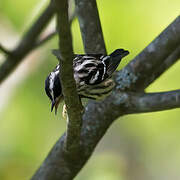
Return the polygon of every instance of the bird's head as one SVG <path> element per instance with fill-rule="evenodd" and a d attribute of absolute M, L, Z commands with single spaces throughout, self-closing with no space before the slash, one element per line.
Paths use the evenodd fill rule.
<path fill-rule="evenodd" d="M 62 90 L 59 77 L 59 71 L 57 67 L 55 70 L 56 71 L 51 72 L 47 78 L 46 77 L 45 84 L 45 90 L 47 95 L 50 99 L 52 104 L 51 107 L 51 113 L 53 110 L 55 106 L 55 113 L 56 115 L 59 104 L 63 97 L 62 94 Z"/>

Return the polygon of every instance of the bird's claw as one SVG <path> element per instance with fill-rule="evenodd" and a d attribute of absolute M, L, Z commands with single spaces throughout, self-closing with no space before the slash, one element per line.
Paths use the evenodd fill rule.
<path fill-rule="evenodd" d="M 62 115 L 64 119 L 67 119 L 67 112 L 66 105 L 64 103 L 63 108 Z"/>
<path fill-rule="evenodd" d="M 63 106 L 62 117 L 65 119 L 67 119 L 67 111 L 65 103 Z M 85 111 L 84 107 L 82 105 L 81 114 L 83 115 Z"/>

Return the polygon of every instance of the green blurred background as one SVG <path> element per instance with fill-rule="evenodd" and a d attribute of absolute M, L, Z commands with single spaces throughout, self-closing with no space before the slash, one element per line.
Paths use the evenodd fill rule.
<path fill-rule="evenodd" d="M 57 61 L 51 54 L 50 50 L 57 47 L 57 36 L 45 45 L 32 53 L 26 59 L 20 66 L 0 87 L 0 180 L 20 180 L 29 179 L 42 162 L 53 145 L 65 130 L 66 124 L 65 120 L 61 118 L 62 104 L 57 116 L 50 112 L 50 103 L 44 92 L 44 81 L 47 75 L 56 65 Z M 75 179 L 80 180 L 142 180 L 159 180 L 180 179 L 180 109 L 175 110 L 135 115 L 126 116 L 116 121 L 108 131 L 97 147 L 95 152 L 87 164 Z M 143 0 L 97 0 L 106 45 L 109 53 L 115 49 L 121 47 L 128 49 L 131 53 L 123 62 L 119 68 L 121 68 L 146 46 L 168 25 L 179 15 L 180 9 L 180 0 L 153 0 L 149 1 Z M 10 0 L 0 0 L 0 42 L 9 48 L 13 48 L 30 25 L 47 5 L 48 1 L 45 0 L 41 1 L 36 0 L 26 1 L 18 0 L 14 1 Z M 178 62 L 146 90 L 152 92 L 172 90 L 180 88 L 178 76 L 179 76 L 180 63 Z M 83 53 L 83 49 L 78 22 L 76 19 L 72 25 L 73 39 L 74 49 L 75 53 Z M 54 28 L 54 23 L 52 23 L 45 34 Z M 0 63 L 2 63 L 3 57 L 0 53 Z"/>

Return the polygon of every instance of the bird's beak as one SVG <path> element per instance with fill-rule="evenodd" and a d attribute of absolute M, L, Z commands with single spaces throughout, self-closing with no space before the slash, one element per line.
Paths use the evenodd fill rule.
<path fill-rule="evenodd" d="M 52 101 L 51 109 L 51 113 L 52 112 L 56 103 L 56 101 Z"/>
<path fill-rule="evenodd" d="M 57 98 L 56 100 L 52 101 L 51 109 L 51 113 L 53 110 L 55 106 L 55 116 L 57 113 L 57 111 L 60 101 L 61 98 Z"/>

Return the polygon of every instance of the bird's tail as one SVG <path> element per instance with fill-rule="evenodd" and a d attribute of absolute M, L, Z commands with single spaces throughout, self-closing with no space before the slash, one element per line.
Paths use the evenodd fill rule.
<path fill-rule="evenodd" d="M 107 68 L 107 73 L 110 77 L 111 76 L 113 72 L 117 69 L 118 66 L 121 61 L 121 59 L 129 54 L 129 51 L 122 49 L 117 49 L 109 55 L 110 57 L 110 58 Z"/>

